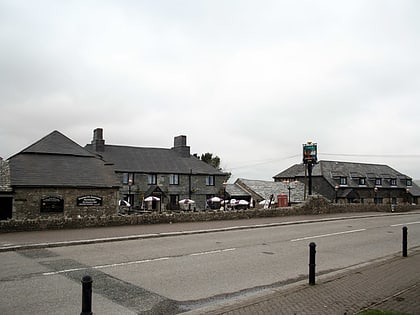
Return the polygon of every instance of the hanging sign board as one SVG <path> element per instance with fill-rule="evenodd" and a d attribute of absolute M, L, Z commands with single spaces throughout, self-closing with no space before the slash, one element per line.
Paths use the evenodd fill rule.
<path fill-rule="evenodd" d="M 303 163 L 306 164 L 316 164 L 317 162 L 317 144 L 315 143 L 308 142 L 307 144 L 303 144 Z"/>
<path fill-rule="evenodd" d="M 101 206 L 102 204 L 102 198 L 97 196 L 89 195 L 85 196 L 82 196 L 77 198 L 77 206 Z"/>

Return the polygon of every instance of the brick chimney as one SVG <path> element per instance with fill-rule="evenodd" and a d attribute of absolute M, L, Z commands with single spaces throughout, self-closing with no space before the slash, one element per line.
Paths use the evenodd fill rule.
<path fill-rule="evenodd" d="M 174 147 L 171 149 L 173 150 L 183 157 L 190 157 L 190 147 L 186 145 L 187 143 L 187 137 L 184 135 L 179 135 L 181 136 L 176 136 L 174 139 Z"/>
<path fill-rule="evenodd" d="M 103 152 L 105 148 L 105 141 L 103 138 L 103 129 L 101 128 L 96 128 L 93 132 L 93 139 L 91 142 L 93 150 L 94 150 L 97 152 Z"/>

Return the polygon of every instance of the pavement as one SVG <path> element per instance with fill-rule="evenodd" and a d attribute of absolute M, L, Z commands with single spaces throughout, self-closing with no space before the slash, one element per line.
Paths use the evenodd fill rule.
<path fill-rule="evenodd" d="M 187 315 L 196 315 L 200 314 L 215 315 L 223 314 L 230 315 L 265 314 L 356 314 L 364 310 L 371 309 L 409 314 L 420 314 L 420 248 L 409 248 L 407 257 L 403 257 L 400 253 L 333 273 L 322 275 L 317 275 L 315 285 L 309 285 L 307 281 L 302 281 L 251 296 L 241 298 L 221 304 L 212 305 L 199 309 L 183 313 Z M 256 228 L 269 225 L 279 225 L 300 224 L 308 222 L 339 220 L 351 217 L 355 218 L 388 215 L 392 214 L 365 213 L 361 214 L 320 215 L 315 216 L 253 219 L 237 221 L 222 221 L 140 226 L 132 226 L 75 230 L 24 232 L 0 234 L 0 251 L 5 251 L 35 248 L 78 245 L 80 244 L 177 235 L 213 232 L 234 229 Z"/>
<path fill-rule="evenodd" d="M 218 305 L 185 313 L 185 315 L 249 315 L 262 314 L 266 315 L 321 314 L 357 314 L 365 310 L 377 310 L 393 312 L 400 314 L 420 314 L 420 249 L 409 251 L 408 257 L 392 256 L 379 261 L 331 275 L 316 278 L 315 285 L 310 285 L 302 282 L 255 297 L 249 298 L 224 305 Z"/>

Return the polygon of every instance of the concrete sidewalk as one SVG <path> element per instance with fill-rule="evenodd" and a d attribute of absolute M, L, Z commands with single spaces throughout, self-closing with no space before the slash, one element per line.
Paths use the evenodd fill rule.
<path fill-rule="evenodd" d="M 288 288 L 279 289 L 257 297 L 222 305 L 208 307 L 203 309 L 191 311 L 183 314 L 194 315 L 202 314 L 211 315 L 219 315 L 224 314 L 228 315 L 283 314 L 291 315 L 296 314 L 356 314 L 362 310 L 371 309 L 386 311 L 399 312 L 410 314 L 420 314 L 420 249 L 410 250 L 407 257 L 393 256 L 384 260 L 346 271 L 347 272 L 316 278 L 316 285 L 310 285 L 306 282 L 289 286 Z"/>

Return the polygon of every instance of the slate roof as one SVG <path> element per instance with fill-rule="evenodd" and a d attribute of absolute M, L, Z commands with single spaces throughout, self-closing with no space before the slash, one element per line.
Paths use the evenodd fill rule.
<path fill-rule="evenodd" d="M 94 155 L 86 150 L 75 142 L 58 131 L 54 131 L 52 132 L 36 142 L 20 152 L 19 154 L 25 153 L 42 154 L 47 154 L 68 155 L 88 157 L 93 157 Z"/>
<path fill-rule="evenodd" d="M 273 193 L 275 199 L 280 194 L 284 194 L 288 195 L 289 192 L 288 188 L 289 184 L 281 182 L 276 182 L 260 180 L 252 180 L 240 178 L 236 180 L 236 184 L 247 190 L 250 190 L 261 198 L 257 198 L 257 201 L 270 199 L 270 197 Z M 300 182 L 294 182 L 290 183 L 291 191 L 291 199 L 293 202 L 298 201 L 304 201 L 304 193 L 305 185 Z"/>
<path fill-rule="evenodd" d="M 420 197 L 420 181 L 416 180 L 415 180 L 410 188 L 409 187 L 410 193 L 413 197 L 414 196 Z"/>
<path fill-rule="evenodd" d="M 382 186 L 386 187 L 390 186 L 390 179 L 397 179 L 397 187 L 406 188 L 406 180 L 411 178 L 386 165 L 378 164 L 358 163 L 352 162 L 330 161 L 319 161 L 319 163 L 313 166 L 312 176 L 322 176 L 334 187 L 338 182 L 340 177 L 347 177 L 349 187 L 359 187 L 359 178 L 366 178 L 366 187 L 375 187 L 375 179 L 380 178 L 382 179 Z M 274 176 L 274 178 L 284 178 L 305 177 L 305 165 L 301 164 L 297 164 Z"/>
<path fill-rule="evenodd" d="M 115 187 L 120 186 L 112 167 L 105 165 L 105 162 L 83 148 L 73 141 L 57 131 L 54 131 L 38 141 L 10 158 L 9 157 L 11 186 L 48 186 L 61 187 L 65 186 L 76 187 Z"/>
<path fill-rule="evenodd" d="M 192 174 L 215 175 L 224 176 L 225 174 L 217 169 L 193 156 L 182 156 L 173 149 L 141 147 L 110 145 L 104 145 L 104 152 L 94 152 L 99 155 L 106 161 L 113 163 L 114 171 L 121 172 L 154 173 L 165 174 L 188 174 L 192 171 Z M 88 144 L 85 148 L 93 152 L 92 144 Z"/>
<path fill-rule="evenodd" d="M 239 186 L 235 184 L 227 184 L 226 188 L 226 192 L 232 197 L 248 196 L 249 197 L 252 195 L 246 191 Z"/>

